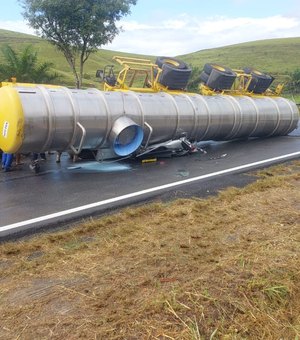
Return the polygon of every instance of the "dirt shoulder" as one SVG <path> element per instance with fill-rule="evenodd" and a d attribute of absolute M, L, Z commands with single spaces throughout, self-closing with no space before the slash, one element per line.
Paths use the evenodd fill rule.
<path fill-rule="evenodd" d="M 230 188 L 221 192 L 218 196 L 205 199 L 184 199 L 166 203 L 160 202 L 124 210 L 117 214 L 90 221 L 67 232 L 53 233 L 28 240 L 0 245 L 0 339 L 181 339 L 204 339 L 208 338 L 237 339 L 294 339 L 300 334 L 300 161 L 296 161 L 259 172 L 258 180 L 242 189 Z"/>

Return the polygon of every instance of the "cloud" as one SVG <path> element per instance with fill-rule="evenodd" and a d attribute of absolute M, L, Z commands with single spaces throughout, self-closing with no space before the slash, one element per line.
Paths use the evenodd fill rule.
<path fill-rule="evenodd" d="M 123 20 L 120 24 L 124 30 L 114 39 L 113 43 L 102 47 L 114 50 L 138 54 L 155 55 L 165 55 L 174 56 L 194 52 L 199 50 L 229 45 L 244 42 L 264 39 L 293 37 L 300 36 L 300 18 L 293 16 L 288 16 L 278 15 L 261 18 L 241 17 L 232 18 L 223 16 L 217 16 L 205 18 L 182 14 L 175 17 L 168 18 L 158 23 L 147 23 L 127 20 Z M 0 21 L 0 28 L 31 34 L 34 34 L 34 30 L 27 26 L 25 21 L 20 20 L 18 21 Z M 244 1 L 242 0 L 232 0 L 235 1 Z"/>
<path fill-rule="evenodd" d="M 17 20 L 19 21 L 0 21 L 0 29 L 2 29 L 19 32 L 22 33 L 30 34 L 34 34 L 34 30 L 27 25 L 25 21 L 21 20 Z"/>
<path fill-rule="evenodd" d="M 151 25 L 141 24 L 135 21 L 124 21 L 121 26 L 123 30 L 128 31 L 145 30 L 154 28 Z"/>
<path fill-rule="evenodd" d="M 193 52 L 198 50 L 217 47 L 249 41 L 265 39 L 291 37 L 300 36 L 300 18 L 279 15 L 262 18 L 241 17 L 237 18 L 233 18 L 218 16 L 203 19 L 203 18 L 192 17 L 185 14 L 176 18 L 168 19 L 158 24 L 140 24 L 136 22 L 124 21 L 122 25 L 125 31 L 115 38 L 112 44 L 104 47 L 114 50 L 118 50 L 126 52 L 155 55 L 178 55 Z"/>

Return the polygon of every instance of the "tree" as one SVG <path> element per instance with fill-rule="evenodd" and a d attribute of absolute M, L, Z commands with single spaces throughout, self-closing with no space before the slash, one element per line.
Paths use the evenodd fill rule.
<path fill-rule="evenodd" d="M 18 54 L 13 48 L 8 45 L 4 45 L 2 49 L 2 53 L 4 57 L 4 62 L 0 64 L 0 76 L 1 80 L 5 80 L 9 81 L 12 77 L 16 78 L 18 82 L 43 83 L 51 83 L 59 76 L 55 73 L 50 73 L 50 69 L 53 65 L 52 63 L 48 62 L 39 63 L 38 61 L 37 52 L 33 50 L 32 44 L 27 46 Z"/>
<path fill-rule="evenodd" d="M 91 53 L 95 52 L 98 48 L 112 41 L 120 31 L 116 24 L 122 17 L 130 13 L 130 5 L 135 5 L 138 0 L 35 0 L 19 0 L 23 5 L 24 11 L 23 15 L 28 21 L 31 27 L 35 29 L 37 34 L 57 47 L 64 55 L 74 75 L 77 88 L 81 88 L 84 64 L 88 59 Z"/>

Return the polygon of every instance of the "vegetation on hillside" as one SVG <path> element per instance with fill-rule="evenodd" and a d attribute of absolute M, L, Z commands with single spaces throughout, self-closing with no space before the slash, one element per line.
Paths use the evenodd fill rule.
<path fill-rule="evenodd" d="M 296 69 L 295 71 L 290 74 L 290 78 L 291 78 L 289 82 L 288 81 L 288 85 L 287 89 L 291 92 L 296 94 L 300 94 L 300 69 Z"/>
<path fill-rule="evenodd" d="M 53 233 L 28 240 L 0 245 L 0 312 L 1 316 L 0 339 L 7 339 L 166 339 L 299 339 L 300 335 L 300 193 L 300 161 L 267 169 L 261 172 L 259 180 L 242 189 L 230 188 L 222 192 L 218 196 L 205 199 L 184 199 L 166 203 L 158 202 L 136 208 L 125 209 L 117 214 L 97 219 L 92 219 L 72 230 L 65 232 Z"/>
<path fill-rule="evenodd" d="M 32 45 L 25 46 L 23 50 L 18 53 L 9 45 L 4 45 L 2 48 L 2 52 L 4 60 L 0 65 L 0 77 L 2 80 L 11 81 L 11 78 L 16 78 L 19 82 L 40 83 L 51 83 L 58 79 L 58 73 L 51 73 L 50 70 L 53 66 L 53 64 L 49 62 L 44 62 L 40 63 L 38 60 L 38 55 L 36 51 L 34 51 Z"/>

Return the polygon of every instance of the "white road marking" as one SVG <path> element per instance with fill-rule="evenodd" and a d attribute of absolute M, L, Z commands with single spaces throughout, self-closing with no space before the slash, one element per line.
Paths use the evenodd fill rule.
<path fill-rule="evenodd" d="M 300 155 L 300 151 L 297 152 L 255 162 L 219 171 L 183 180 L 174 182 L 167 184 L 147 189 L 116 197 L 85 205 L 70 209 L 46 215 L 24 221 L 0 227 L 0 237 L 2 232 L 7 231 L 15 229 L 36 223 L 42 222 L 63 216 L 98 207 L 124 200 L 140 196 L 162 190 L 167 189 L 201 180 L 235 172 L 248 169 L 256 166 L 263 165 L 268 163 L 286 159 L 295 157 Z"/>

